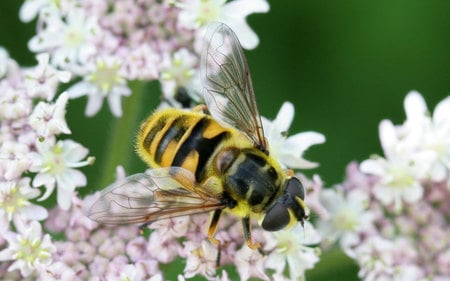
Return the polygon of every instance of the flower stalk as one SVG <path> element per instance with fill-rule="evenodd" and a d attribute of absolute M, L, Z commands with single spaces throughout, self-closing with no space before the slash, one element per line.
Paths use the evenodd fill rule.
<path fill-rule="evenodd" d="M 129 166 L 131 159 L 130 155 L 134 149 L 134 138 L 138 129 L 139 129 L 135 124 L 139 124 L 142 119 L 142 111 L 147 107 L 145 103 L 146 91 L 145 83 L 141 81 L 132 81 L 128 83 L 133 93 L 123 104 L 124 111 L 128 113 L 121 118 L 113 119 L 108 126 L 107 136 L 103 138 L 105 143 L 103 151 L 104 157 L 99 165 L 101 168 L 100 173 L 98 178 L 96 178 L 95 186 L 102 187 L 109 185 L 114 179 L 114 174 L 118 165 Z"/>

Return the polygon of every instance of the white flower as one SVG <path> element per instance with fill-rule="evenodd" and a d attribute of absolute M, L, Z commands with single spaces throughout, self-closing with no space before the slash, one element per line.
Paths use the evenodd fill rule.
<path fill-rule="evenodd" d="M 125 51 L 120 55 L 125 58 L 123 64 L 124 71 L 128 80 L 153 80 L 157 78 L 159 74 L 157 66 L 160 62 L 160 55 L 149 46 L 146 43 L 130 49 L 122 49 Z"/>
<path fill-rule="evenodd" d="M 2 245 L 2 246 L 6 244 L 6 240 L 4 238 L 4 234 L 9 232 L 11 228 L 11 225 L 6 216 L 1 214 L 1 210 L 0 212 L 0 245 Z"/>
<path fill-rule="evenodd" d="M 401 209 L 401 201 L 412 203 L 422 198 L 423 188 L 419 182 L 428 179 L 438 182 L 443 180 L 449 175 L 450 167 L 450 118 L 448 113 L 450 109 L 450 96 L 437 104 L 432 119 L 429 114 L 424 99 L 419 93 L 412 91 L 407 96 L 404 103 L 407 119 L 403 125 L 394 126 L 390 120 L 383 120 L 380 124 L 379 130 L 380 138 L 384 153 L 385 159 L 380 157 L 364 161 L 361 166 L 361 171 L 380 176 L 380 182 L 374 190 L 375 195 L 385 204 L 390 204 L 393 200 L 397 210 Z"/>
<path fill-rule="evenodd" d="M 2 212 L 9 221 L 20 219 L 24 221 L 29 220 L 42 220 L 48 217 L 48 213 L 44 207 L 30 203 L 29 200 L 37 198 L 40 194 L 39 190 L 30 187 L 30 178 L 23 178 L 18 181 L 0 182 L 0 216 Z"/>
<path fill-rule="evenodd" d="M 38 14 L 45 14 L 51 12 L 63 13 L 69 11 L 71 7 L 75 4 L 73 0 L 53 1 L 55 0 L 26 0 L 21 7 L 19 13 L 19 17 L 21 21 L 25 22 L 29 22 L 33 20 Z"/>
<path fill-rule="evenodd" d="M 157 229 L 159 234 L 160 234 L 162 239 L 171 239 L 174 237 L 183 237 L 187 232 L 190 221 L 190 216 L 180 216 L 182 217 L 177 217 L 161 220 L 156 221 L 148 227 L 152 229 Z"/>
<path fill-rule="evenodd" d="M 443 100 L 436 106 L 432 117 L 430 117 L 426 104 L 423 98 L 418 92 L 412 91 L 407 96 L 404 103 L 407 119 L 404 125 L 401 129 L 404 133 L 404 138 L 410 141 L 413 140 L 415 145 L 415 153 L 420 153 L 428 157 L 421 159 L 427 162 L 429 166 L 427 175 L 434 181 L 441 181 L 449 175 L 450 167 L 450 96 Z"/>
<path fill-rule="evenodd" d="M 302 157 L 305 151 L 311 146 L 317 144 L 325 143 L 325 138 L 322 134 L 315 132 L 308 132 L 298 133 L 289 137 L 286 136 L 294 117 L 294 108 L 291 102 L 284 102 L 274 121 L 270 121 L 263 117 L 262 116 L 262 121 L 266 138 L 268 139 L 270 151 L 273 157 L 279 161 L 283 166 L 296 169 L 296 168 L 307 169 L 317 167 L 318 164 L 306 160 Z"/>
<path fill-rule="evenodd" d="M 65 119 L 66 107 L 68 99 L 68 94 L 64 91 L 58 98 L 54 104 L 51 104 L 43 102 L 39 102 L 35 107 L 32 113 L 29 118 L 29 123 L 32 128 L 41 136 L 45 137 L 59 134 L 63 133 L 68 134 L 72 133 L 67 124 Z"/>
<path fill-rule="evenodd" d="M 179 242 L 172 237 L 166 237 L 159 231 L 157 230 L 152 232 L 148 240 L 147 250 L 158 262 L 163 263 L 169 263 L 176 259 L 178 255 L 180 255 L 181 246 Z M 188 259 L 187 266 L 190 264 Z"/>
<path fill-rule="evenodd" d="M 30 150 L 28 145 L 18 142 L 10 140 L 5 140 L 0 146 L 0 177 L 8 180 L 12 180 L 18 178 L 25 171 L 31 166 L 31 162 L 28 156 Z"/>
<path fill-rule="evenodd" d="M 11 58 L 7 50 L 4 48 L 0 46 L 0 79 L 5 79 L 4 82 L 8 81 L 15 85 L 15 81 L 23 79 L 22 78 L 22 71 L 20 67 L 16 61 Z M 3 83 L 11 87 L 15 87 L 9 83 Z M 4 92 L 4 89 L 2 89 L 2 92 Z"/>
<path fill-rule="evenodd" d="M 178 20 L 180 25 L 189 29 L 197 29 L 215 21 L 222 22 L 230 26 L 237 35 L 244 49 L 253 49 L 258 45 L 259 41 L 258 37 L 248 25 L 245 20 L 248 15 L 254 13 L 266 13 L 269 9 L 269 4 L 264 0 L 237 0 L 226 3 L 226 0 L 213 0 L 209 1 L 199 0 L 183 0 L 177 2 L 177 6 L 181 9 Z M 202 35 L 202 32 L 197 33 Z"/>
<path fill-rule="evenodd" d="M 245 245 L 235 253 L 235 259 L 234 263 L 239 266 L 237 266 L 237 271 L 239 272 L 240 280 L 247 281 L 250 277 L 254 277 L 260 280 L 270 280 L 266 273 L 265 274 L 265 269 L 264 265 L 266 260 L 266 257 L 262 255 L 259 251 L 250 249 L 247 245 Z"/>
<path fill-rule="evenodd" d="M 325 244 L 330 244 L 339 239 L 342 249 L 350 256 L 352 256 L 350 247 L 359 241 L 357 232 L 368 229 L 374 218 L 374 216 L 371 212 L 367 210 L 368 206 L 368 195 L 357 190 L 347 193 L 345 199 L 343 194 L 340 190 L 332 189 L 326 189 L 321 192 L 320 199 L 323 204 L 328 211 L 329 217 L 327 220 L 319 220 L 317 227 L 322 236 L 326 238 Z"/>
<path fill-rule="evenodd" d="M 8 271 L 19 269 L 23 277 L 29 276 L 36 270 L 42 270 L 51 263 L 52 260 L 51 255 L 56 251 L 56 247 L 52 243 L 49 234 L 42 235 L 42 229 L 40 224 L 36 221 L 32 221 L 28 227 L 18 227 L 19 233 L 10 232 L 5 234 L 4 238 L 8 241 L 8 247 L 0 252 L 0 261 L 6 261 L 11 260 L 14 262 L 8 267 Z"/>
<path fill-rule="evenodd" d="M 355 250 L 360 269 L 358 276 L 364 280 L 379 280 L 376 278 L 381 276 L 379 275 L 386 275 L 386 278 L 392 274 L 392 266 L 394 262 L 393 252 L 395 248 L 395 243 L 378 236 L 371 236 Z M 380 279 L 383 280 L 391 280 L 389 279 Z"/>
<path fill-rule="evenodd" d="M 43 53 L 36 56 L 38 63 L 36 67 L 29 69 L 24 72 L 25 76 L 25 86 L 28 91 L 28 94 L 32 97 L 39 97 L 44 98 L 48 101 L 53 100 L 59 82 L 65 83 L 69 82 L 71 76 L 70 72 L 66 71 L 60 71 L 55 68 L 49 64 L 50 57 L 48 53 Z"/>
<path fill-rule="evenodd" d="M 39 31 L 29 42 L 29 49 L 35 52 L 51 52 L 52 63 L 58 66 L 76 71 L 80 64 L 85 63 L 89 57 L 95 53 L 95 46 L 94 42 L 95 36 L 99 36 L 99 28 L 97 25 L 97 20 L 95 16 L 87 15 L 83 9 L 74 6 L 68 10 L 66 15 L 61 15 L 59 11 L 51 9 L 47 9 L 47 13 L 45 13 L 45 28 Z"/>
<path fill-rule="evenodd" d="M 0 79 L 4 77 L 6 74 L 8 69 L 8 65 L 10 60 L 9 54 L 8 54 L 7 50 L 2 47 L 0 47 Z"/>
<path fill-rule="evenodd" d="M 187 255 L 186 258 L 186 266 L 184 270 L 184 276 L 187 278 L 191 278 L 198 274 L 202 275 L 210 279 L 215 276 L 216 270 L 217 248 L 212 244 L 209 241 L 203 240 L 199 244 L 189 241 L 185 242 L 184 248 L 183 252 Z"/>
<path fill-rule="evenodd" d="M 14 88 L 8 83 L 0 83 L 0 93 L 1 91 L 0 100 L 0 120 L 12 120 L 27 116 L 31 112 L 32 106 L 32 101 L 29 96 L 26 95 L 25 91 Z"/>
<path fill-rule="evenodd" d="M 129 96 L 131 92 L 126 83 L 124 77 L 121 72 L 121 63 L 117 58 L 111 57 L 102 57 L 97 59 L 95 63 L 88 66 L 89 70 L 89 74 L 85 76 L 84 80 L 69 88 L 68 91 L 70 98 L 76 98 L 84 95 L 88 95 L 88 101 L 85 113 L 88 116 L 93 116 L 99 111 L 103 103 L 104 98 L 108 99 L 109 106 L 112 112 L 116 117 L 120 117 L 122 115 L 121 96 Z"/>
<path fill-rule="evenodd" d="M 150 281 L 162 281 L 164 280 L 162 275 L 161 273 L 157 273 L 155 274 L 149 279 L 147 280 Z"/>
<path fill-rule="evenodd" d="M 130 264 L 125 266 L 120 275 L 120 280 L 123 281 L 139 281 L 143 280 L 146 274 L 142 264 L 139 264 L 133 265 Z"/>
<path fill-rule="evenodd" d="M 36 143 L 36 147 L 38 152 L 33 155 L 32 164 L 30 171 L 39 173 L 35 177 L 32 184 L 36 187 L 45 186 L 46 190 L 45 194 L 39 200 L 44 200 L 50 196 L 56 186 L 58 189 L 57 198 L 57 202 L 61 209 L 68 210 L 72 203 L 73 193 L 76 187 L 82 186 L 86 185 L 86 178 L 83 173 L 75 169 L 92 163 L 94 158 L 89 157 L 86 161 L 81 161 L 88 155 L 88 150 L 79 144 L 71 140 L 60 140 L 55 144 L 50 138 L 45 141 Z"/>
<path fill-rule="evenodd" d="M 166 98 L 173 98 L 178 87 L 183 87 L 189 84 L 195 73 L 195 68 L 198 62 L 197 58 L 186 49 L 183 48 L 174 53 L 172 57 L 169 57 L 166 53 L 160 66 L 161 70 L 161 77 L 160 82 L 161 82 L 163 91 Z"/>
<path fill-rule="evenodd" d="M 289 276 L 291 280 L 297 280 L 304 277 L 305 270 L 313 268 L 314 266 L 319 260 L 318 256 L 320 253 L 317 248 L 308 247 L 307 245 L 315 245 L 321 242 L 321 237 L 310 222 L 306 221 L 303 228 L 301 224 L 296 224 L 293 228 L 271 233 L 267 232 L 272 236 L 274 241 L 272 244 L 276 245 L 274 249 L 268 255 L 266 262 L 266 267 L 274 269 L 277 273 L 281 274 L 285 271 L 286 265 L 289 267 Z"/>
<path fill-rule="evenodd" d="M 386 158 L 380 157 L 376 157 L 363 161 L 360 166 L 362 172 L 378 176 L 378 181 L 373 188 L 373 192 L 376 198 L 386 205 L 394 204 L 395 211 L 399 212 L 402 208 L 402 202 L 413 203 L 418 201 L 423 196 L 423 188 L 419 181 L 425 174 L 428 169 L 428 162 L 424 159 L 428 158 L 427 153 L 413 153 L 412 148 L 412 142 L 401 141 L 401 137 L 398 132 L 390 121 L 385 120 L 380 123 L 380 138 Z"/>
<path fill-rule="evenodd" d="M 70 267 L 62 262 L 58 261 L 57 261 L 48 266 L 45 270 L 41 271 L 40 274 L 41 279 L 39 280 L 52 281 L 69 281 L 76 280 L 76 272 Z"/>

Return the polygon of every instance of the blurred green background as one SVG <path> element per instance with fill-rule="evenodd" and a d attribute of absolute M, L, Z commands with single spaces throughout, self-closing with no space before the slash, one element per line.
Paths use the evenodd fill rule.
<path fill-rule="evenodd" d="M 327 139 L 326 144 L 313 147 L 306 155 L 307 159 L 320 163 L 320 168 L 305 172 L 310 175 L 317 172 L 328 187 L 343 180 L 346 165 L 353 160 L 361 161 L 374 153 L 381 153 L 378 136 L 378 125 L 381 120 L 387 118 L 399 124 L 404 120 L 403 100 L 407 92 L 414 89 L 422 93 L 431 109 L 450 93 L 450 1 L 419 0 L 347 1 L 297 1 L 270 1 L 271 9 L 268 14 L 251 15 L 249 22 L 260 38 L 260 45 L 254 50 L 247 53 L 260 111 L 265 117 L 274 118 L 282 103 L 288 99 L 296 105 L 296 116 L 290 132 L 312 130 L 324 134 Z M 128 174 L 140 171 L 146 168 L 133 153 L 132 142 L 140 121 L 155 108 L 159 101 L 159 86 L 155 83 L 144 85 L 132 83 L 134 89 L 145 88 L 149 95 L 128 97 L 124 102 L 124 118 L 120 120 L 113 119 L 106 105 L 97 116 L 87 119 L 83 114 L 86 102 L 85 98 L 70 102 L 67 116 L 69 125 L 73 133 L 70 137 L 87 147 L 97 159 L 96 164 L 83 170 L 88 176 L 89 188 L 83 189 L 86 194 L 94 188 L 98 189 L 113 180 L 114 166 L 123 164 Z M 10 55 L 24 65 L 35 65 L 34 56 L 27 51 L 27 42 L 34 33 L 35 24 L 24 24 L 18 21 L 18 11 L 21 1 L 0 1 L 0 44 L 8 49 Z M 322 261 L 308 276 L 308 280 L 356 280 L 357 267 L 337 250 L 322 255 Z"/>

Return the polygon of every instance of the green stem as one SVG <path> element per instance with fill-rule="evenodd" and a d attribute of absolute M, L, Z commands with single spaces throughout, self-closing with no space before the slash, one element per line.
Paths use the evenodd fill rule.
<path fill-rule="evenodd" d="M 122 103 L 124 113 L 122 117 L 112 119 L 107 137 L 105 137 L 104 156 L 102 162 L 100 163 L 101 169 L 99 176 L 97 179 L 97 186 L 101 188 L 105 187 L 114 181 L 115 177 L 115 170 L 118 165 L 128 166 L 131 158 L 130 155 L 134 153 L 134 142 L 136 131 L 141 120 L 141 114 L 140 114 L 145 94 L 145 82 L 134 81 L 129 83 L 132 93 L 130 97 L 124 99 Z"/>

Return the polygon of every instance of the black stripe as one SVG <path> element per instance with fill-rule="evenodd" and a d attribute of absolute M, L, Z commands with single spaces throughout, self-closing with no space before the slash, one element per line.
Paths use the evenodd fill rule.
<path fill-rule="evenodd" d="M 204 173 L 204 169 L 206 164 L 215 150 L 217 146 L 222 140 L 228 136 L 228 132 L 223 132 L 214 137 L 209 139 L 203 137 L 203 133 L 208 126 L 211 120 L 204 116 L 194 127 L 190 135 L 181 146 L 176 155 L 173 161 L 172 166 L 181 166 L 191 152 L 191 151 L 196 150 L 199 155 L 198 164 L 196 168 L 195 175 L 197 181 L 201 181 Z"/>
<path fill-rule="evenodd" d="M 258 164 L 260 167 L 264 167 L 267 163 L 267 161 L 261 157 L 255 154 L 251 153 L 246 153 L 246 156 L 254 161 L 254 163 Z"/>
<path fill-rule="evenodd" d="M 155 126 L 148 132 L 143 141 L 143 146 L 149 153 L 150 146 L 154 139 L 156 135 L 165 125 L 167 119 L 166 116 L 162 116 L 164 117 L 157 120 Z"/>
<path fill-rule="evenodd" d="M 161 163 L 162 158 L 169 144 L 172 140 L 179 142 L 179 141 L 185 133 L 187 129 L 182 124 L 186 121 L 186 117 L 181 115 L 173 120 L 171 124 L 170 123 L 170 128 L 166 131 L 160 140 L 160 141 L 157 147 L 157 151 L 155 153 L 155 162 L 160 163 Z"/>

